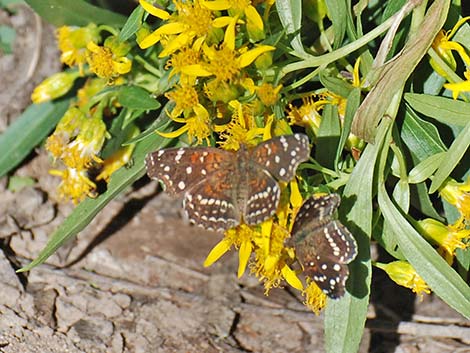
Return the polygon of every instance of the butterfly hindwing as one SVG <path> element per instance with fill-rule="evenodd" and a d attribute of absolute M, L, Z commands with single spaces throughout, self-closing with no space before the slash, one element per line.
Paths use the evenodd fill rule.
<path fill-rule="evenodd" d="M 357 245 L 355 239 L 346 227 L 338 220 L 334 220 L 332 217 L 340 202 L 339 195 L 333 194 L 316 198 L 309 198 L 301 207 L 295 220 L 291 238 L 287 244 L 295 248 L 296 256 L 303 266 L 306 275 L 316 282 L 319 287 L 331 298 L 335 299 L 344 295 L 346 281 L 349 274 L 348 264 L 357 256 Z"/>

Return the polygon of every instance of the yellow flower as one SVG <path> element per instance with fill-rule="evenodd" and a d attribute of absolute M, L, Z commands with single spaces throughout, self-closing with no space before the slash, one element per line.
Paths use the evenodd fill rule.
<path fill-rule="evenodd" d="M 272 106 L 276 104 L 279 100 L 279 93 L 283 85 L 279 85 L 276 87 L 269 83 L 263 83 L 262 85 L 256 88 L 256 91 L 257 95 L 261 101 L 265 106 Z"/>
<path fill-rule="evenodd" d="M 323 107 L 325 103 L 324 99 L 315 101 L 315 95 L 311 95 L 306 97 L 302 98 L 302 104 L 300 107 L 296 107 L 291 104 L 289 106 L 288 117 L 290 121 L 290 124 L 297 125 L 310 129 L 316 137 L 318 133 L 321 121 L 321 115 L 319 112 Z"/>
<path fill-rule="evenodd" d="M 207 145 L 211 144 L 210 143 L 209 138 L 212 132 L 210 116 L 206 109 L 200 104 L 196 105 L 198 106 L 193 107 L 194 114 L 192 114 L 187 118 L 181 118 L 170 116 L 173 121 L 184 124 L 182 127 L 175 131 L 167 133 L 157 131 L 158 134 L 164 137 L 169 138 L 175 138 L 181 135 L 188 131 L 188 138 L 191 143 L 195 137 L 198 144 L 202 144 L 205 139 Z"/>
<path fill-rule="evenodd" d="M 83 75 L 83 66 L 86 62 L 87 45 L 90 41 L 96 43 L 100 40 L 99 31 L 96 25 L 92 23 L 85 27 L 77 28 L 66 26 L 61 27 L 57 30 L 58 44 L 61 54 L 61 62 L 62 62 L 71 67 L 77 65 L 79 69 L 80 75 Z"/>
<path fill-rule="evenodd" d="M 97 181 L 102 180 L 109 182 L 112 174 L 119 169 L 124 166 L 128 164 L 130 160 L 136 144 L 130 144 L 122 147 L 115 152 L 109 157 L 103 161 L 102 168 L 100 172 L 96 178 Z M 140 133 L 140 129 L 134 126 L 129 132 L 126 137 L 126 140 L 129 140 L 136 136 Z"/>
<path fill-rule="evenodd" d="M 86 170 L 78 171 L 72 168 L 68 168 L 64 170 L 50 170 L 49 173 L 56 176 L 59 176 L 63 179 L 58 188 L 59 197 L 64 200 L 71 199 L 74 204 L 76 204 L 83 200 L 87 196 L 92 198 L 96 197 L 96 185 L 89 179 Z"/>
<path fill-rule="evenodd" d="M 448 226 L 436 220 L 428 218 L 420 221 L 418 223 L 420 230 L 427 239 L 439 246 L 439 249 L 443 256 L 449 264 L 452 264 L 454 255 L 457 248 L 464 249 L 470 245 L 463 243 L 462 240 L 470 237 L 470 230 L 466 229 L 459 229 L 458 224 L 457 226 L 453 225 Z"/>
<path fill-rule="evenodd" d="M 451 31 L 446 32 L 443 30 L 439 32 L 433 42 L 432 47 L 436 52 L 447 64 L 454 72 L 457 66 L 456 61 L 453 55 L 452 51 L 456 51 L 464 62 L 465 62 L 466 66 L 470 66 L 470 58 L 467 53 L 465 49 L 462 45 L 457 42 L 451 40 L 451 39 L 457 31 L 470 17 L 466 17 L 459 20 L 452 29 Z M 447 79 L 447 75 L 444 69 L 443 69 L 432 59 L 430 59 L 430 63 L 432 67 L 436 72 L 442 76 Z"/>
<path fill-rule="evenodd" d="M 470 178 L 468 178 L 466 183 L 459 183 L 453 179 L 448 178 L 443 185 L 439 190 L 441 197 L 449 203 L 457 208 L 461 215 L 462 219 L 461 221 L 466 220 L 467 222 L 470 221 Z"/>
<path fill-rule="evenodd" d="M 246 20 L 246 27 L 251 41 L 255 42 L 264 39 L 265 37 L 263 20 L 250 0 L 217 0 L 213 1 L 203 1 L 204 6 L 214 11 L 228 10 L 231 17 L 236 19 L 240 18 Z"/>
<path fill-rule="evenodd" d="M 175 106 L 170 114 L 172 118 L 176 117 L 182 114 L 188 114 L 192 112 L 194 108 L 199 105 L 199 100 L 198 93 L 195 87 L 186 83 L 182 83 L 171 91 L 165 94 L 167 98 L 175 103 Z"/>
<path fill-rule="evenodd" d="M 470 72 L 468 68 L 464 73 L 466 80 L 460 82 L 454 83 L 448 83 L 444 84 L 444 88 L 448 89 L 448 90 L 452 91 L 452 93 L 453 99 L 457 99 L 460 93 L 463 92 L 470 92 Z"/>
<path fill-rule="evenodd" d="M 239 252 L 239 260 L 238 277 L 241 277 L 245 271 L 249 259 L 252 251 L 252 238 L 257 235 L 258 231 L 254 227 L 250 227 L 244 224 L 242 224 L 237 227 L 226 231 L 224 237 L 211 251 L 204 262 L 204 266 L 208 267 L 218 260 L 222 256 L 233 246 L 240 249 Z"/>
<path fill-rule="evenodd" d="M 231 121 L 227 124 L 214 128 L 219 133 L 221 140 L 219 144 L 223 149 L 230 150 L 238 150 L 242 144 L 248 147 L 252 147 L 256 145 L 260 142 L 260 138 L 265 132 L 266 128 L 261 128 L 256 125 L 255 116 L 253 114 L 250 104 L 243 104 L 235 100 L 229 103 L 230 108 L 233 110 Z"/>
<path fill-rule="evenodd" d="M 89 168 L 94 163 L 102 164 L 102 160 L 97 155 L 100 151 L 105 140 L 106 126 L 100 117 L 86 118 L 82 125 L 80 131 L 75 140 L 71 142 L 63 152 L 62 157 L 64 163 L 67 167 L 75 169 L 78 171 Z"/>
<path fill-rule="evenodd" d="M 139 46 L 144 49 L 156 44 L 165 36 L 174 36 L 172 40 L 165 42 L 164 49 L 158 57 L 165 57 L 184 47 L 190 46 L 195 38 L 203 38 L 203 40 L 215 38 L 219 35 L 217 29 L 213 25 L 213 13 L 199 1 L 187 2 L 174 0 L 175 12 L 171 15 L 167 12 L 156 7 L 144 0 L 139 0 L 140 5 L 149 13 L 163 20 L 169 21 L 140 41 Z"/>
<path fill-rule="evenodd" d="M 375 263 L 375 266 L 385 271 L 392 280 L 398 284 L 405 287 L 410 288 L 414 292 L 422 297 L 423 293 L 429 294 L 431 292 L 429 288 L 423 279 L 419 275 L 412 266 L 412 265 L 405 261 L 395 261 L 387 264 L 379 263 Z"/>
<path fill-rule="evenodd" d="M 304 304 L 317 315 L 319 315 L 321 311 L 326 305 L 326 295 L 318 286 L 315 282 L 308 278 L 307 281 L 307 287 L 302 291 L 302 295 L 306 298 Z"/>
<path fill-rule="evenodd" d="M 45 145 L 46 149 L 50 152 L 55 159 L 61 157 L 63 153 L 71 139 L 75 138 L 78 134 L 82 125 L 86 118 L 82 111 L 77 108 L 72 106 L 66 112 L 57 125 L 55 130 L 53 134 L 48 138 Z"/>
<path fill-rule="evenodd" d="M 56 98 L 60 97 L 67 93 L 73 86 L 75 79 L 79 77 L 79 71 L 72 71 L 70 72 L 61 72 L 54 74 L 46 79 L 35 88 L 31 96 L 33 103 L 37 104 L 49 101 Z"/>
<path fill-rule="evenodd" d="M 214 76 L 218 80 L 231 82 L 239 78 L 241 69 L 247 67 L 257 59 L 261 55 L 264 53 L 275 50 L 275 47 L 267 45 L 260 45 L 248 50 L 246 47 L 237 50 L 231 49 L 227 45 L 222 45 L 218 48 L 205 46 L 202 47 L 205 58 L 205 63 L 186 66 L 181 70 L 188 75 L 196 77 L 205 77 Z"/>
<path fill-rule="evenodd" d="M 112 83 L 114 79 L 120 75 L 128 73 L 131 69 L 132 65 L 132 61 L 122 55 L 123 51 L 121 47 L 112 45 L 116 42 L 109 37 L 105 42 L 104 46 L 99 46 L 92 42 L 89 42 L 87 46 L 88 52 L 87 57 L 87 61 L 90 66 L 90 70 L 99 77 L 108 79 L 108 83 Z"/>

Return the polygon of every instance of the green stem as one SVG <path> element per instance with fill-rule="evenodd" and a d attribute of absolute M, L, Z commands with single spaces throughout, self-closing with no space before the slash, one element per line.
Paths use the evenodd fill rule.
<path fill-rule="evenodd" d="M 134 57 L 134 60 L 138 62 L 148 71 L 154 75 L 159 78 L 161 78 L 163 75 L 159 69 L 158 69 L 143 58 L 140 56 L 138 55 Z"/>

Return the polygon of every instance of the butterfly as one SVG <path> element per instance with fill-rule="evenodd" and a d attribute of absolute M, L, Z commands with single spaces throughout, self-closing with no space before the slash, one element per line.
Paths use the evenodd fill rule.
<path fill-rule="evenodd" d="M 258 224 L 273 216 L 277 209 L 280 197 L 280 188 L 277 181 L 288 182 L 294 178 L 298 165 L 309 158 L 310 150 L 308 137 L 302 133 L 275 137 L 249 149 L 242 145 L 238 151 L 234 152 L 212 147 L 195 147 L 162 149 L 147 155 L 146 160 L 147 174 L 153 179 L 159 180 L 164 184 L 166 192 L 174 196 L 183 196 L 183 207 L 190 222 L 210 230 L 223 231 L 239 225 L 242 221 L 250 225 Z"/>
<path fill-rule="evenodd" d="M 349 274 L 349 270 L 347 264 L 354 260 L 357 254 L 357 245 L 355 239 L 346 227 L 338 220 L 332 218 L 340 203 L 340 197 L 337 193 L 324 196 L 309 198 L 304 202 L 296 216 L 292 230 L 292 237 L 288 239 L 287 245 L 295 248 L 296 257 L 303 266 L 305 274 L 313 280 L 325 294 L 334 299 L 342 297 L 345 292 L 345 284 Z"/>

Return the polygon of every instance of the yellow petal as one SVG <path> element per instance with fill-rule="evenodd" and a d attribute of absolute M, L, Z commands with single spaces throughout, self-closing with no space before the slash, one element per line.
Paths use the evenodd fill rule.
<path fill-rule="evenodd" d="M 224 39 L 224 43 L 226 47 L 232 50 L 236 49 L 235 48 L 235 26 L 237 22 L 238 17 L 234 17 L 230 23 L 229 24 L 225 32 Z"/>
<path fill-rule="evenodd" d="M 116 72 L 120 74 L 124 74 L 129 72 L 131 69 L 132 65 L 132 61 L 125 57 L 122 57 L 118 59 L 120 60 L 114 61 L 113 62 L 113 67 Z"/>
<path fill-rule="evenodd" d="M 181 68 L 181 72 L 187 75 L 197 77 L 205 77 L 210 76 L 213 74 L 212 73 L 206 70 L 199 64 L 196 64 L 192 65 L 188 65 Z"/>
<path fill-rule="evenodd" d="M 224 0 L 217 0 L 213 1 L 200 1 L 200 4 L 206 8 L 213 11 L 220 11 L 229 9 L 231 6 L 230 1 Z"/>
<path fill-rule="evenodd" d="M 164 132 L 156 131 L 157 134 L 163 137 L 168 138 L 174 138 L 179 136 L 188 131 L 189 127 L 187 124 L 177 130 L 172 132 L 167 132 L 169 133 Z"/>
<path fill-rule="evenodd" d="M 303 290 L 303 285 L 301 281 L 298 277 L 297 275 L 289 266 L 285 265 L 281 270 L 281 272 L 284 278 L 289 285 L 298 290 L 301 291 Z"/>
<path fill-rule="evenodd" d="M 250 22 L 258 28 L 258 29 L 263 30 L 264 25 L 261 17 L 255 8 L 251 5 L 244 10 L 245 15 L 249 21 Z"/>
<path fill-rule="evenodd" d="M 145 11 L 161 19 L 165 20 L 169 18 L 170 16 L 170 14 L 169 13 L 154 6 L 144 0 L 139 0 L 140 5 L 144 8 Z"/>
<path fill-rule="evenodd" d="M 238 278 L 239 278 L 243 275 L 246 269 L 252 250 L 252 246 L 251 241 L 243 241 L 241 245 L 239 251 L 239 257 Z"/>
<path fill-rule="evenodd" d="M 229 25 L 231 22 L 233 18 L 229 16 L 222 16 L 217 18 L 212 22 L 212 26 L 216 28 L 223 28 Z"/>
<path fill-rule="evenodd" d="M 185 30 L 185 26 L 178 22 L 166 24 L 160 27 L 142 40 L 139 45 L 143 49 L 147 48 L 155 44 L 160 40 L 162 35 L 171 35 L 180 33 Z"/>
<path fill-rule="evenodd" d="M 192 37 L 191 33 L 185 32 L 179 35 L 175 38 L 169 41 L 162 52 L 159 55 L 160 58 L 166 57 L 166 56 L 170 55 L 179 49 L 187 45 L 190 40 Z"/>
<path fill-rule="evenodd" d="M 204 262 L 204 267 L 206 267 L 210 266 L 226 253 L 230 249 L 232 245 L 231 241 L 227 239 L 224 239 L 221 241 L 212 249 Z"/>
<path fill-rule="evenodd" d="M 290 196 L 290 202 L 294 208 L 299 208 L 302 204 L 303 200 L 299 190 L 297 180 L 295 179 L 290 182 L 291 195 Z"/>
<path fill-rule="evenodd" d="M 242 54 L 239 58 L 239 64 L 241 68 L 246 67 L 252 63 L 258 57 L 262 54 L 266 52 L 272 51 L 276 49 L 275 47 L 267 45 L 261 45 Z"/>
<path fill-rule="evenodd" d="M 277 265 L 279 261 L 279 257 L 278 256 L 268 255 L 265 259 L 264 263 L 264 267 L 266 271 L 266 272 L 271 273 L 276 265 Z"/>

